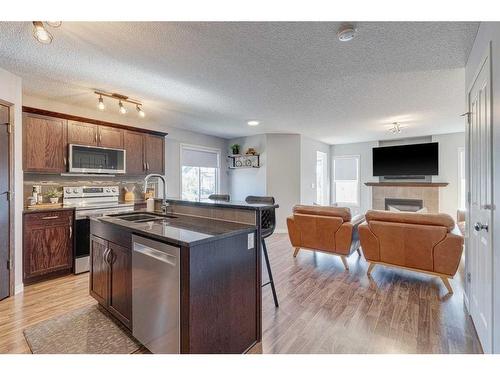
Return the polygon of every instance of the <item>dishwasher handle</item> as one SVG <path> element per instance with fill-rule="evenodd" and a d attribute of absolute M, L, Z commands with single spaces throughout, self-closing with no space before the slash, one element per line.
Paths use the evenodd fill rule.
<path fill-rule="evenodd" d="M 134 251 L 142 254 L 146 256 L 151 257 L 162 262 L 175 266 L 177 265 L 177 257 L 173 255 L 154 249 L 139 243 L 135 242 L 134 245 Z"/>

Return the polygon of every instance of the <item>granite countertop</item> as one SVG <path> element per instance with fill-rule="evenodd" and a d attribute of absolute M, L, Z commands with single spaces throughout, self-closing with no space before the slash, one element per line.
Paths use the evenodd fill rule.
<path fill-rule="evenodd" d="M 111 224 L 128 230 L 136 234 L 143 235 L 150 238 L 168 242 L 181 246 L 192 246 L 217 240 L 238 234 L 253 233 L 257 228 L 253 225 L 243 224 L 212 219 L 195 217 L 177 214 L 174 214 L 175 218 L 166 218 L 162 221 L 141 222 L 143 223 L 126 221 L 118 217 L 106 216 L 91 218 L 91 220 L 103 223 Z M 144 211 L 134 211 L 134 213 L 148 213 Z"/>
<path fill-rule="evenodd" d="M 250 203 L 238 201 L 228 201 L 208 200 L 194 201 L 177 198 L 167 198 L 166 201 L 170 203 L 180 204 L 185 205 L 200 206 L 217 207 L 221 207 L 242 209 L 249 210 L 262 210 L 272 208 L 277 208 L 280 206 L 278 204 L 274 204 Z"/>

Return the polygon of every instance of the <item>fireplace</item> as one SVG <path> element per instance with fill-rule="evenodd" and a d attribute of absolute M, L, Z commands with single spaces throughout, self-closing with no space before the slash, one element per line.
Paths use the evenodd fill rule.
<path fill-rule="evenodd" d="M 417 199 L 410 199 L 390 198 L 385 198 L 385 210 L 389 210 L 389 207 L 392 207 L 400 211 L 404 211 L 415 212 L 423 208 L 423 200 Z"/>

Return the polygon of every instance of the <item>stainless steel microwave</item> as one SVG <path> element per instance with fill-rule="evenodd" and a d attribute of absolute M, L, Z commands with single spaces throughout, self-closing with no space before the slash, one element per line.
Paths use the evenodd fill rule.
<path fill-rule="evenodd" d="M 71 144 L 69 146 L 69 172 L 74 173 L 114 174 L 122 174 L 126 173 L 126 151 L 122 149 L 118 149 L 83 145 Z"/>

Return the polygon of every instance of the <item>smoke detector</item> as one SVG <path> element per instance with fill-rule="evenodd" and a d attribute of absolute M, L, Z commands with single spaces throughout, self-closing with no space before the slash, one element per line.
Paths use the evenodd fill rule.
<path fill-rule="evenodd" d="M 339 29 L 337 33 L 337 34 L 339 41 L 344 42 L 354 39 L 356 32 L 356 30 L 354 26 L 349 24 L 350 25 L 342 25 Z"/>

